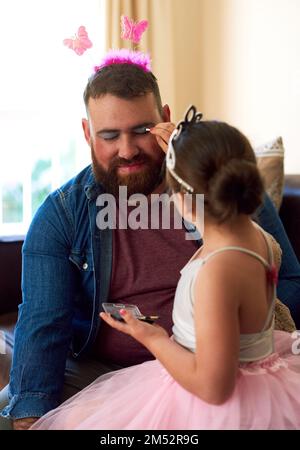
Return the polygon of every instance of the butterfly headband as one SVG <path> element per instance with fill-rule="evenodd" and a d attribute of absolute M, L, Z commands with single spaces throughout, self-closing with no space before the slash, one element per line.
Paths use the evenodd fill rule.
<path fill-rule="evenodd" d="M 184 121 L 179 122 L 179 123 L 171 135 L 169 141 L 168 148 L 166 156 L 166 165 L 168 170 L 176 181 L 187 191 L 190 193 L 194 193 L 194 188 L 189 184 L 182 179 L 175 171 L 176 161 L 175 148 L 174 150 L 173 142 L 177 140 L 182 132 L 187 126 L 198 123 L 202 120 L 203 114 L 199 112 L 197 113 L 195 106 L 190 106 L 186 113 Z"/>
<path fill-rule="evenodd" d="M 146 72 L 151 72 L 151 61 L 149 55 L 136 50 L 120 49 L 115 50 L 109 50 L 99 65 L 94 67 L 95 74 L 104 67 L 114 64 L 131 64 L 139 67 Z M 121 35 L 122 39 L 131 41 L 135 45 L 139 43 L 144 32 L 148 26 L 148 20 L 143 20 L 139 22 L 135 22 L 126 16 L 121 16 L 121 26 L 122 30 Z M 63 42 L 66 46 L 74 51 L 79 56 L 83 55 L 86 50 L 92 47 L 92 43 L 84 26 L 80 26 L 77 32 L 73 38 L 65 39 Z"/>

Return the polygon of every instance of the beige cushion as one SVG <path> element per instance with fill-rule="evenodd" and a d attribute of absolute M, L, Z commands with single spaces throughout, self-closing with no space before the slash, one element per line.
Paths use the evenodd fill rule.
<path fill-rule="evenodd" d="M 280 137 L 256 148 L 255 152 L 257 160 L 257 164 L 265 184 L 265 188 L 278 211 L 279 210 L 282 200 L 284 181 L 284 148 L 282 138 Z"/>
<path fill-rule="evenodd" d="M 275 329 L 290 332 L 292 332 L 296 330 L 296 326 L 291 316 L 289 308 L 285 305 L 278 299 L 276 299 L 275 308 Z"/>

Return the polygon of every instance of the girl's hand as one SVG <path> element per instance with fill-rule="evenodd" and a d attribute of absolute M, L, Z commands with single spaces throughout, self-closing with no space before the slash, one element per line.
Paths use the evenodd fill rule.
<path fill-rule="evenodd" d="M 125 310 L 120 310 L 124 322 L 119 321 L 111 317 L 111 315 L 103 312 L 100 313 L 100 317 L 108 324 L 115 329 L 131 336 L 139 342 L 146 347 L 155 339 L 165 337 L 169 338 L 168 334 L 163 328 L 158 325 L 154 324 L 153 325 L 143 321 L 137 319 L 129 312 Z"/>
<path fill-rule="evenodd" d="M 165 153 L 167 152 L 168 144 L 170 137 L 172 133 L 175 128 L 175 124 L 174 124 L 170 122 L 164 122 L 158 124 L 154 127 L 150 129 L 150 133 L 156 136 L 157 141 L 160 146 Z"/>

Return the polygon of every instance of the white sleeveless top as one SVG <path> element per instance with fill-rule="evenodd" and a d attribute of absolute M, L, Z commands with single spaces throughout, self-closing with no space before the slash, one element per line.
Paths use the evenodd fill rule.
<path fill-rule="evenodd" d="M 259 260 L 265 266 L 266 270 L 270 270 L 273 265 L 273 252 L 269 241 L 264 231 L 262 231 L 268 246 L 269 259 L 270 264 L 258 254 L 242 247 L 224 247 L 213 252 L 204 258 L 198 258 L 190 261 L 181 271 L 181 277 L 178 284 L 175 296 L 173 311 L 173 339 L 183 346 L 194 352 L 196 348 L 196 341 L 194 321 L 194 283 L 198 272 L 203 265 L 213 256 L 221 252 L 232 250 L 246 253 Z M 276 298 L 276 287 L 274 282 L 272 293 L 272 299 L 262 332 L 247 334 L 240 334 L 240 347 L 239 362 L 245 362 L 255 361 L 270 355 L 274 349 L 273 340 L 274 318 L 274 310 Z"/>

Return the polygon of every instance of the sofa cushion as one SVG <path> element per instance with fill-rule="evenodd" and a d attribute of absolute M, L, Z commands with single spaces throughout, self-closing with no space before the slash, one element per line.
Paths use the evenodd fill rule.
<path fill-rule="evenodd" d="M 21 253 L 23 242 L 23 237 L 0 237 L 0 311 L 0 315 L 16 311 L 18 305 L 21 301 L 22 296 L 21 291 L 21 273 L 22 257 Z"/>
<path fill-rule="evenodd" d="M 256 148 L 255 151 L 258 167 L 264 182 L 266 191 L 269 195 L 277 210 L 281 207 L 284 182 L 284 148 L 282 138 L 279 137 Z"/>
<path fill-rule="evenodd" d="M 289 308 L 285 305 L 278 299 L 276 299 L 275 308 L 275 330 L 279 330 L 288 332 L 292 332 L 296 330 L 296 326 L 294 321 L 291 316 Z"/>

